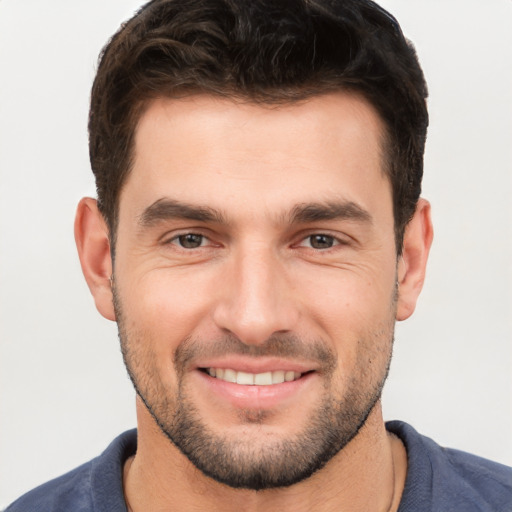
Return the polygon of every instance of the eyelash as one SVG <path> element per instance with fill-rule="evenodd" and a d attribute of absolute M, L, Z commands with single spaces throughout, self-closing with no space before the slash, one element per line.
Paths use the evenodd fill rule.
<path fill-rule="evenodd" d="M 314 250 L 319 251 L 326 251 L 340 245 L 347 245 L 347 243 L 341 240 L 333 235 L 326 233 L 319 232 L 310 234 L 301 240 L 301 242 L 297 245 L 300 247 L 307 247 Z M 323 243 L 327 243 L 328 247 L 313 247 L 313 239 L 317 238 L 316 242 Z M 321 241 L 322 238 L 324 242 Z"/>
<path fill-rule="evenodd" d="M 185 233 L 181 233 L 173 237 L 164 243 L 167 244 L 178 245 L 182 249 L 187 250 L 191 250 L 200 248 L 204 247 L 203 243 L 209 239 L 208 237 L 200 233 L 192 232 L 187 232 Z M 201 239 L 200 244 L 196 247 L 185 247 L 182 242 L 188 237 L 197 237 Z"/>
<path fill-rule="evenodd" d="M 294 245 L 296 247 L 306 247 L 313 250 L 322 252 L 332 249 L 337 246 L 348 245 L 347 242 L 327 233 L 318 232 L 309 234 L 301 239 L 299 243 Z M 181 249 L 188 251 L 206 247 L 205 242 L 211 241 L 206 235 L 195 232 L 184 232 L 176 235 L 164 243 L 167 244 L 176 245 Z M 189 238 L 200 238 L 199 245 L 192 247 L 187 247 L 183 244 L 189 243 L 194 246 L 194 241 Z M 327 247 L 313 247 L 313 240 L 315 237 L 320 244 L 326 243 Z M 189 240 L 186 240 L 187 236 Z M 322 238 L 324 242 L 321 241 Z"/>

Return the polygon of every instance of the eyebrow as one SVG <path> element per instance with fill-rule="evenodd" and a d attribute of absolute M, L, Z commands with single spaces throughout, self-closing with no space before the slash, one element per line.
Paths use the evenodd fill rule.
<path fill-rule="evenodd" d="M 161 221 L 180 219 L 192 220 L 200 222 L 210 222 L 225 223 L 224 216 L 217 210 L 203 206 L 197 206 L 185 203 L 169 198 L 163 198 L 156 201 L 145 209 L 139 217 L 139 224 L 143 227 L 151 227 Z"/>
<path fill-rule="evenodd" d="M 315 203 L 306 203 L 298 205 L 291 211 L 291 224 L 307 223 L 319 221 L 336 220 L 353 220 L 370 224 L 372 223 L 372 218 L 369 212 L 354 202 L 348 201 L 343 201 L 339 202 Z"/>
<path fill-rule="evenodd" d="M 227 224 L 226 217 L 218 210 L 209 207 L 193 205 L 169 198 L 161 198 L 146 208 L 139 217 L 139 226 L 144 227 L 151 227 L 162 221 L 169 220 L 183 219 L 201 222 L 213 222 L 221 224 Z M 296 205 L 291 211 L 288 217 L 290 224 L 303 224 L 320 221 L 337 220 L 353 220 L 371 224 L 372 218 L 368 211 L 352 201 L 341 201 L 339 202 L 313 203 L 304 203 Z"/>

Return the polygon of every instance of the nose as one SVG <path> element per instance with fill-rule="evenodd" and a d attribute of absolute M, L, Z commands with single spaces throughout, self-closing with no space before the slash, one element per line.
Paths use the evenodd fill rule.
<path fill-rule="evenodd" d="M 293 296 L 293 286 L 280 258 L 269 249 L 261 248 L 257 250 L 241 250 L 231 258 L 227 272 L 223 276 L 223 280 L 219 287 L 219 297 L 213 315 L 214 322 L 219 329 L 234 335 L 245 344 L 257 345 L 262 344 L 274 334 L 287 332 L 296 328 L 299 316 L 299 311 Z"/>

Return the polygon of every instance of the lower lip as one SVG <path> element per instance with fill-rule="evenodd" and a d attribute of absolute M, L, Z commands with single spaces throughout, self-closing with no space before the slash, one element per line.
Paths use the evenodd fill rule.
<path fill-rule="evenodd" d="M 231 403 L 234 407 L 244 409 L 267 409 L 282 405 L 288 401 L 298 397 L 301 392 L 314 381 L 316 375 L 314 372 L 305 374 L 298 379 L 290 382 L 263 386 L 253 385 L 243 385 L 232 383 L 212 377 L 205 373 L 198 370 L 196 372 L 203 383 L 208 387 L 210 392 Z"/>

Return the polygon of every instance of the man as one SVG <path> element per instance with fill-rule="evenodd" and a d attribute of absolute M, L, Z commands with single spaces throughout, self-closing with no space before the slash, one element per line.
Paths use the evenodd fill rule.
<path fill-rule="evenodd" d="M 98 190 L 98 201 L 87 198 L 79 204 L 75 232 L 83 272 L 102 316 L 118 322 L 123 357 L 137 392 L 138 431 L 121 435 L 99 458 L 21 498 L 7 510 L 182 510 L 205 509 L 250 510 L 509 510 L 512 472 L 504 467 L 460 452 L 445 451 L 401 422 L 383 425 L 380 397 L 391 357 L 394 323 L 411 315 L 421 289 L 432 236 L 429 204 L 419 197 L 427 120 L 425 83 L 414 53 L 392 17 L 370 1 L 286 2 L 155 1 L 148 4 L 116 34 L 104 51 L 93 88 L 89 128 L 91 159 Z"/>

